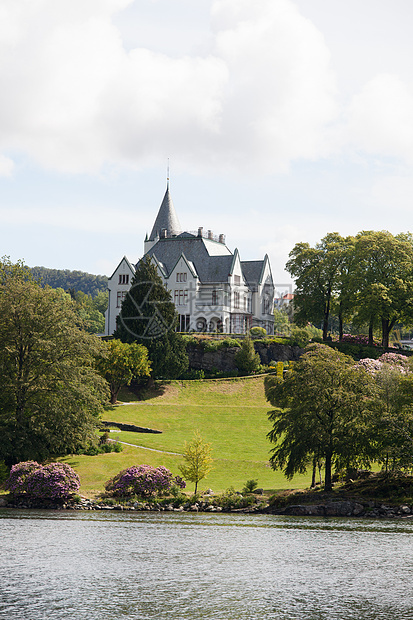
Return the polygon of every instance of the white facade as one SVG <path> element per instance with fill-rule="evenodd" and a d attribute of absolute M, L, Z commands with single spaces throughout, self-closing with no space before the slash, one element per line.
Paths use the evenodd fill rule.
<path fill-rule="evenodd" d="M 150 256 L 157 266 L 158 272 L 170 294 L 179 315 L 179 331 L 216 332 L 241 334 L 247 333 L 250 327 L 258 325 L 264 327 L 269 335 L 274 333 L 274 318 L 273 314 L 274 288 L 268 256 L 259 261 L 241 261 L 237 248 L 233 254 L 225 244 L 223 235 L 215 239 L 210 230 L 205 236 L 201 227 L 197 233 L 180 232 L 180 225 L 173 206 L 168 187 L 150 236 L 145 239 L 144 256 Z M 105 334 L 111 335 L 116 327 L 116 318 L 120 311 L 121 303 L 129 288 L 136 268 L 124 256 L 108 282 L 109 302 L 106 318 Z"/>

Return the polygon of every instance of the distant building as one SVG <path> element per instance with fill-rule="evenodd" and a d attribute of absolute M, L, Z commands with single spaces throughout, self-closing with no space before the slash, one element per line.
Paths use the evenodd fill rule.
<path fill-rule="evenodd" d="M 179 315 L 179 331 L 216 332 L 244 334 L 253 326 L 263 326 L 269 335 L 274 333 L 274 287 L 268 255 L 261 260 L 251 261 L 241 261 L 238 250 L 231 252 L 226 245 L 224 235 L 215 236 L 210 229 L 206 233 L 201 227 L 195 232 L 182 232 L 172 200 L 169 183 L 150 235 L 144 240 L 144 255 L 152 258 L 165 285 L 170 292 Z M 106 317 L 105 333 L 110 336 L 116 328 L 116 318 L 120 311 L 122 302 L 129 289 L 136 267 L 124 257 L 108 281 L 109 301 Z"/>
<path fill-rule="evenodd" d="M 294 294 L 292 293 L 288 293 L 288 292 L 283 295 L 274 299 L 274 306 L 279 309 L 288 306 L 292 303 L 294 299 Z"/>

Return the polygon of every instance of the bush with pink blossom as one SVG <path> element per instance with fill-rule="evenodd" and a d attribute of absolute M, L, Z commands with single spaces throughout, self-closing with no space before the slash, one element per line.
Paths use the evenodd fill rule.
<path fill-rule="evenodd" d="M 136 465 L 123 470 L 105 484 L 105 489 L 108 495 L 116 497 L 128 497 L 136 495 L 142 497 L 152 497 L 170 491 L 173 485 L 183 489 L 186 485 L 182 478 L 178 476 L 174 478 L 171 472 L 166 468 L 162 466 L 156 468 L 148 465 Z"/>
<path fill-rule="evenodd" d="M 78 475 L 68 464 L 55 462 L 43 466 L 33 460 L 16 464 L 11 469 L 9 478 L 6 482 L 5 487 L 13 496 L 24 494 L 33 499 L 60 500 L 68 500 L 73 494 L 77 493 L 80 487 L 80 480 Z"/>

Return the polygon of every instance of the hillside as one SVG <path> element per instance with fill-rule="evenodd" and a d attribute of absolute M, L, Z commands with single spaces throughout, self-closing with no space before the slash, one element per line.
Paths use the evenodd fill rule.
<path fill-rule="evenodd" d="M 61 288 L 67 291 L 71 289 L 74 291 L 80 291 L 86 294 L 90 294 L 93 298 L 100 292 L 105 292 L 107 289 L 108 276 L 95 275 L 80 271 L 62 270 L 46 268 L 39 266 L 35 266 L 30 269 L 35 279 L 39 279 L 42 284 L 46 284 L 54 288 Z"/>
<path fill-rule="evenodd" d="M 182 460 L 181 456 L 185 441 L 191 441 L 194 430 L 199 430 L 205 441 L 211 443 L 215 469 L 200 484 L 201 489 L 211 488 L 215 491 L 221 491 L 232 486 L 239 491 L 248 479 L 257 479 L 260 487 L 269 492 L 277 489 L 300 488 L 308 486 L 310 476 L 297 476 L 292 483 L 286 480 L 281 473 L 271 470 L 268 461 L 271 446 L 265 436 L 270 428 L 266 413 L 270 408 L 265 400 L 262 377 L 240 379 L 170 382 L 155 396 L 145 401 L 133 401 L 134 395 L 126 391 L 122 396 L 127 403 L 108 408 L 105 419 L 161 430 L 163 434 L 145 434 L 120 431 L 111 433 L 111 437 L 132 445 L 124 446 L 123 453 L 112 453 L 91 457 L 82 455 L 63 459 L 77 470 L 81 478 L 83 494 L 91 496 L 103 490 L 104 482 L 121 470 L 134 464 L 165 465 L 175 474 L 179 474 L 178 465 Z M 193 491 L 193 485 L 189 485 L 188 490 Z"/>

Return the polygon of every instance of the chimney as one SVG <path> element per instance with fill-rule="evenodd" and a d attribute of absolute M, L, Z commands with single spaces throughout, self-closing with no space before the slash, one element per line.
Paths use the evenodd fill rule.
<path fill-rule="evenodd" d="M 203 227 L 199 227 L 198 230 L 198 237 L 202 237 L 203 235 Z"/>
<path fill-rule="evenodd" d="M 225 244 L 225 236 L 224 234 L 220 234 L 219 237 L 219 243 Z"/>
<path fill-rule="evenodd" d="M 213 238 L 212 230 L 208 230 L 208 239 L 212 240 Z"/>

